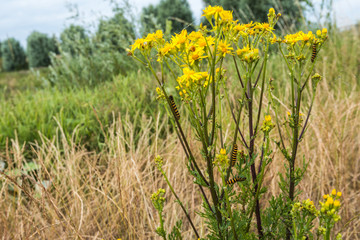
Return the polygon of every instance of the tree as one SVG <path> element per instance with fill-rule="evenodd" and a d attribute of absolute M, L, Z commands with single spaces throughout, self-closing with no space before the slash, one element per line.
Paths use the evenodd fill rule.
<path fill-rule="evenodd" d="M 2 57 L 2 65 L 4 70 L 7 71 L 11 71 L 24 69 L 27 67 L 25 51 L 24 50 L 18 41 L 13 38 L 9 38 L 3 42 L 1 47 Z"/>
<path fill-rule="evenodd" d="M 186 0 L 161 0 L 159 4 L 155 6 L 153 5 L 143 8 L 141 19 L 142 29 L 143 34 L 153 31 L 157 23 L 163 31 L 165 31 L 166 25 L 166 20 L 171 20 L 172 24 L 172 33 L 178 33 L 182 31 L 182 29 L 187 28 L 189 32 L 195 29 L 192 26 L 194 20 L 189 4 Z"/>
<path fill-rule="evenodd" d="M 270 8 L 274 8 L 278 12 L 282 13 L 279 23 L 285 27 L 289 27 L 294 26 L 299 24 L 301 19 L 303 15 L 304 5 L 309 5 L 309 0 L 248 0 L 203 0 L 206 5 L 218 5 L 223 6 L 224 9 L 233 11 L 234 18 L 241 20 L 248 21 L 254 21 L 263 22 L 267 21 L 267 15 Z"/>
<path fill-rule="evenodd" d="M 71 24 L 70 26 L 63 30 L 64 31 L 60 34 L 61 46 L 62 51 L 71 53 L 71 55 L 75 55 L 77 50 L 77 45 L 80 45 L 85 42 L 88 41 L 88 36 L 86 35 L 85 28 L 81 26 Z"/>
<path fill-rule="evenodd" d="M 50 60 L 49 53 L 51 52 L 55 52 L 56 48 L 54 41 L 45 34 L 35 31 L 33 31 L 29 36 L 27 39 L 27 52 L 29 64 L 30 67 L 37 67 L 46 66 L 50 65 Z"/>
<path fill-rule="evenodd" d="M 135 37 L 134 25 L 127 20 L 124 16 L 123 12 L 118 12 L 111 18 L 107 20 L 105 19 L 100 20 L 99 26 L 96 34 L 97 40 L 103 43 L 107 43 L 109 45 L 109 49 L 123 52 L 127 46 L 131 44 Z"/>

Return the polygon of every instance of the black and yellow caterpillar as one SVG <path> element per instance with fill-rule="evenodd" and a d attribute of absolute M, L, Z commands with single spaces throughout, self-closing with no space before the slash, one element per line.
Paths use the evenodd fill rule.
<path fill-rule="evenodd" d="M 232 179 L 231 179 L 226 182 L 228 185 L 233 184 L 236 182 L 241 181 L 247 180 L 246 179 L 246 177 L 236 177 Z"/>
<path fill-rule="evenodd" d="M 316 44 L 314 43 L 312 46 L 312 53 L 311 62 L 314 62 L 315 59 L 317 54 Z"/>
<path fill-rule="evenodd" d="M 234 166 L 236 162 L 237 158 L 237 156 L 238 148 L 236 142 L 233 146 L 232 157 L 231 155 L 232 162 L 232 166 Z"/>
<path fill-rule="evenodd" d="M 169 98 L 171 107 L 174 112 L 176 119 L 178 120 L 180 119 L 180 115 L 176 106 L 174 99 L 172 95 L 170 95 Z"/>

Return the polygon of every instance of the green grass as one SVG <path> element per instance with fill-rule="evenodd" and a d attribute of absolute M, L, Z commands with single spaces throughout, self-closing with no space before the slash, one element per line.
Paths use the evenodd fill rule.
<path fill-rule="evenodd" d="M 133 120 L 136 126 L 137 120 L 136 119 L 137 113 L 141 112 L 149 116 L 154 115 L 159 111 L 155 99 L 155 92 L 145 90 L 150 88 L 150 79 L 146 74 L 138 73 L 133 73 L 126 77 L 121 76 L 115 77 L 113 81 L 94 87 L 86 87 L 69 90 L 60 90 L 54 87 L 41 88 L 37 91 L 35 85 L 23 82 L 33 79 L 26 73 L 7 73 L 8 79 L 12 76 L 16 76 L 13 81 L 17 87 L 12 87 L 10 93 L 17 93 L 11 97 L 2 95 L 0 106 L 0 148 L 4 149 L 8 140 L 17 138 L 20 143 L 40 141 L 39 131 L 48 138 L 52 138 L 58 135 L 57 129 L 61 126 L 67 138 L 70 139 L 75 128 L 77 129 L 77 136 L 75 136 L 75 142 L 84 144 L 89 150 L 97 150 L 101 149 L 101 145 L 104 141 L 104 135 L 101 129 L 101 124 L 107 128 L 113 122 L 113 113 L 123 115 L 128 114 Z M 133 81 L 133 79 L 143 79 L 143 81 Z"/>
<path fill-rule="evenodd" d="M 34 92 L 35 91 L 42 88 L 44 83 L 41 79 L 42 77 L 46 76 L 49 71 L 47 68 L 40 68 L 35 70 L 26 70 L 10 72 L 0 72 L 0 94 L 6 98 L 14 97 L 18 93 L 23 92 L 29 90 Z"/>

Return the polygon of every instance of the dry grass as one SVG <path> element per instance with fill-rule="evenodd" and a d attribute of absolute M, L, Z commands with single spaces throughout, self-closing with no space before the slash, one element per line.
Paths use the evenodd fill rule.
<path fill-rule="evenodd" d="M 61 143 L 45 139 L 40 143 L 33 146 L 33 151 L 37 157 L 33 160 L 41 165 L 41 169 L 36 173 L 36 179 L 46 179 L 51 181 L 51 189 L 45 190 L 32 176 L 24 175 L 17 179 L 23 189 L 14 193 L 17 200 L 7 190 L 8 185 L 13 183 L 7 178 L 1 189 L 0 216 L 0 230 L 3 239 L 117 239 L 155 239 L 154 231 L 157 225 L 158 218 L 148 197 L 160 187 L 166 188 L 162 179 L 154 168 L 153 157 L 160 153 L 166 161 L 165 168 L 170 180 L 192 213 L 199 208 L 200 201 L 197 188 L 192 184 L 192 179 L 188 177 L 184 156 L 179 143 L 169 131 L 166 119 L 142 119 L 142 129 L 138 136 L 139 141 L 135 143 L 135 135 L 131 122 L 125 118 L 119 118 L 109 130 L 110 136 L 107 140 L 107 149 L 99 154 L 89 152 L 62 139 Z M 304 154 L 307 159 L 311 159 L 307 174 L 300 187 L 303 192 L 300 198 L 310 198 L 317 201 L 334 187 L 343 191 L 344 200 L 340 228 L 359 212 L 360 196 L 359 189 L 360 137 L 357 131 L 360 126 L 360 111 L 359 96 L 354 93 L 346 98 L 338 98 L 326 90 L 328 85 L 326 79 L 322 84 L 318 99 L 315 105 L 310 129 L 302 145 L 300 155 Z M 170 196 L 165 209 L 166 225 L 169 229 L 179 217 L 184 219 L 185 229 L 189 229 L 181 211 Z M 280 157 L 275 159 L 268 176 L 269 195 L 279 192 L 276 181 L 277 172 L 283 168 L 283 163 Z M 20 165 L 25 159 L 22 151 L 23 147 L 14 141 L 13 146 L 5 157 L 8 162 Z M 347 239 L 359 239 L 360 219 L 355 218 L 343 231 Z M 199 226 L 203 226 L 202 220 L 195 216 L 195 223 Z M 160 131 L 165 131 L 166 139 L 159 138 Z M 150 125 L 155 125 L 156 132 L 150 132 Z M 184 239 L 190 239 L 192 232 L 187 232 Z M 33 188 L 34 183 L 39 187 Z"/>
<path fill-rule="evenodd" d="M 42 167 L 37 172 L 11 179 L 3 177 L 0 193 L 0 239 L 157 239 L 154 232 L 158 224 L 158 218 L 150 201 L 150 195 L 160 187 L 168 189 L 153 164 L 153 158 L 160 153 L 166 161 L 165 168 L 171 182 L 193 217 L 201 235 L 205 232 L 203 220 L 195 215 L 195 211 L 200 209 L 200 200 L 198 190 L 187 173 L 185 156 L 175 135 L 171 131 L 166 118 L 147 119 L 142 115 L 142 126 L 140 132 L 136 133 L 128 115 L 115 118 L 115 123 L 106 130 L 109 136 L 105 142 L 106 148 L 100 153 L 90 152 L 65 140 L 60 127 L 58 132 L 60 141 L 45 139 L 41 142 L 33 145 L 34 161 Z M 344 71 L 349 67 L 344 65 L 343 84 L 353 85 L 352 90 L 342 91 L 343 86 L 333 87 L 339 75 L 336 71 L 338 62 L 330 57 L 338 53 L 329 52 L 329 58 L 319 65 L 325 77 L 319 87 L 308 132 L 300 146 L 299 156 L 304 155 L 310 162 L 307 173 L 300 186 L 302 192 L 300 199 L 308 198 L 318 202 L 323 194 L 328 193 L 335 187 L 343 192 L 342 219 L 336 230 L 342 229 L 344 239 L 360 239 L 360 220 L 358 207 L 360 203 L 360 134 L 360 97 L 357 88 L 356 69 L 349 69 L 354 72 Z M 165 211 L 165 228 L 170 229 L 179 218 L 183 219 L 185 229 L 190 229 L 178 205 L 168 193 Z M 267 196 L 276 195 L 279 191 L 277 184 L 277 173 L 283 170 L 283 159 L 277 153 L 272 164 L 265 183 L 269 188 Z M 21 166 L 25 159 L 24 148 L 14 139 L 13 144 L 2 156 L 11 166 Z M 49 180 L 52 184 L 46 189 L 40 184 L 40 180 Z M 184 239 L 193 239 L 192 232 L 188 230 L 184 235 Z M 15 187 L 15 191 L 7 191 L 10 185 Z M 353 50 L 351 46 L 344 50 L 349 53 Z M 359 41 L 355 40 L 353 47 L 358 46 Z M 197 142 L 193 141 L 189 144 L 195 146 Z M 357 59 L 349 59 L 354 62 L 358 63 Z M 155 131 L 151 130 L 151 126 L 155 126 Z"/>

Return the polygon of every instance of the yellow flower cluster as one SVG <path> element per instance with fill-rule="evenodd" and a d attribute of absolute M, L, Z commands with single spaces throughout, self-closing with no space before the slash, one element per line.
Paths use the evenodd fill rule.
<path fill-rule="evenodd" d="M 214 164 L 222 167 L 227 167 L 229 162 L 228 155 L 227 157 L 226 150 L 222 148 L 221 150 L 220 148 L 220 154 L 217 154 L 215 158 Z"/>
<path fill-rule="evenodd" d="M 316 208 L 313 201 L 309 201 L 311 200 L 309 199 L 305 200 L 301 201 L 303 202 L 298 202 L 293 205 L 291 212 L 292 215 L 295 215 L 296 213 L 303 212 L 306 214 L 312 215 L 313 216 L 317 216 L 319 215 L 319 211 Z"/>
<path fill-rule="evenodd" d="M 151 200 L 155 208 L 156 209 L 161 212 L 162 212 L 165 200 L 165 197 L 163 197 L 165 194 L 165 190 L 160 188 L 157 192 L 153 193 L 151 197 Z"/>
<path fill-rule="evenodd" d="M 250 49 L 249 45 L 247 45 L 247 46 L 241 49 L 238 49 L 236 52 L 240 59 L 243 61 L 250 63 L 255 61 L 259 59 L 260 58 L 259 53 L 259 49 L 255 48 L 256 49 Z"/>
<path fill-rule="evenodd" d="M 271 116 L 270 115 L 266 115 L 262 125 L 261 129 L 264 133 L 268 133 L 276 126 L 272 123 L 271 119 Z"/>
<path fill-rule="evenodd" d="M 218 45 L 217 49 L 220 56 L 225 57 L 227 53 L 228 54 L 232 55 L 232 51 L 233 49 L 230 45 L 232 44 L 226 42 L 228 41 L 225 40 L 220 40 L 218 44 Z"/>
<path fill-rule="evenodd" d="M 297 127 L 295 125 L 295 116 L 288 111 L 287 113 L 289 125 L 291 128 Z M 298 125 L 301 126 L 302 126 L 303 120 L 303 118 L 304 114 L 300 112 L 299 115 L 299 121 Z"/>
<path fill-rule="evenodd" d="M 158 100 L 163 99 L 165 99 L 165 96 L 162 90 L 158 87 L 156 89 L 157 95 L 158 95 L 156 99 Z"/>
<path fill-rule="evenodd" d="M 179 92 L 180 96 L 184 98 L 188 98 L 190 93 L 197 88 L 208 84 L 208 73 L 206 72 L 197 72 L 186 67 L 184 68 L 183 69 L 183 75 L 177 78 L 178 85 L 176 88 Z"/>
<path fill-rule="evenodd" d="M 163 165 L 163 161 L 162 157 L 158 155 L 155 159 L 155 163 L 157 168 L 160 170 L 161 170 Z"/>
<path fill-rule="evenodd" d="M 294 34 L 289 34 L 285 36 L 283 42 L 289 45 L 294 45 L 297 43 L 301 45 L 304 44 L 311 44 L 315 43 L 322 42 L 327 38 L 327 29 L 325 28 L 321 31 L 322 30 L 317 30 L 316 35 L 320 38 L 316 38 L 316 36 L 310 31 L 307 33 L 300 31 Z"/>
<path fill-rule="evenodd" d="M 337 192 L 336 189 L 333 189 L 331 193 L 331 194 L 324 195 L 323 198 L 327 201 L 323 202 L 319 202 L 321 206 L 321 210 L 320 211 L 322 216 L 326 218 L 330 218 L 335 222 L 339 221 L 341 218 L 339 214 L 338 215 L 340 208 L 341 204 L 339 199 L 342 195 L 342 193 L 341 192 Z"/>
<path fill-rule="evenodd" d="M 137 39 L 133 45 L 131 45 L 131 50 L 129 51 L 133 54 L 136 49 L 138 49 L 142 51 L 150 51 L 153 47 L 161 45 L 164 41 L 163 36 L 163 32 L 160 30 L 158 30 L 154 33 L 150 33 L 144 38 Z"/>
<path fill-rule="evenodd" d="M 273 8 L 270 9 L 268 15 L 268 22 L 261 23 L 257 22 L 252 22 L 243 24 L 233 19 L 233 15 L 232 11 L 225 10 L 220 6 L 210 6 L 203 10 L 203 14 L 209 22 L 211 27 L 200 26 L 200 30 L 189 32 L 184 28 L 180 33 L 175 33 L 170 40 L 165 41 L 163 32 L 159 30 L 144 37 L 137 39 L 128 51 L 128 54 L 152 69 L 151 62 L 155 59 L 163 66 L 171 68 L 169 62 L 175 63 L 182 71 L 184 75 L 175 77 L 178 84 L 177 89 L 182 99 L 190 100 L 194 100 L 203 89 L 206 91 L 208 86 L 213 80 L 226 79 L 223 74 L 222 60 L 230 55 L 235 55 L 246 64 L 250 65 L 259 61 L 264 55 L 264 50 L 269 43 L 285 43 L 289 45 L 289 51 L 287 56 L 294 60 L 300 61 L 311 57 L 311 52 L 306 54 L 301 51 L 296 51 L 291 47 L 300 42 L 310 44 L 317 43 L 316 49 L 321 47 L 322 41 L 326 39 L 327 35 L 327 29 L 317 31 L 315 36 L 312 32 L 304 33 L 301 31 L 295 34 L 288 34 L 283 40 L 274 34 L 274 27 L 278 20 L 281 14 L 276 14 Z M 221 69 L 214 74 L 210 65 L 220 63 Z M 158 99 L 164 98 L 163 94 L 160 89 L 157 89 Z M 264 126 L 265 131 L 271 131 L 271 122 L 268 122 L 269 126 Z M 312 48 L 305 48 L 308 50 Z"/>

